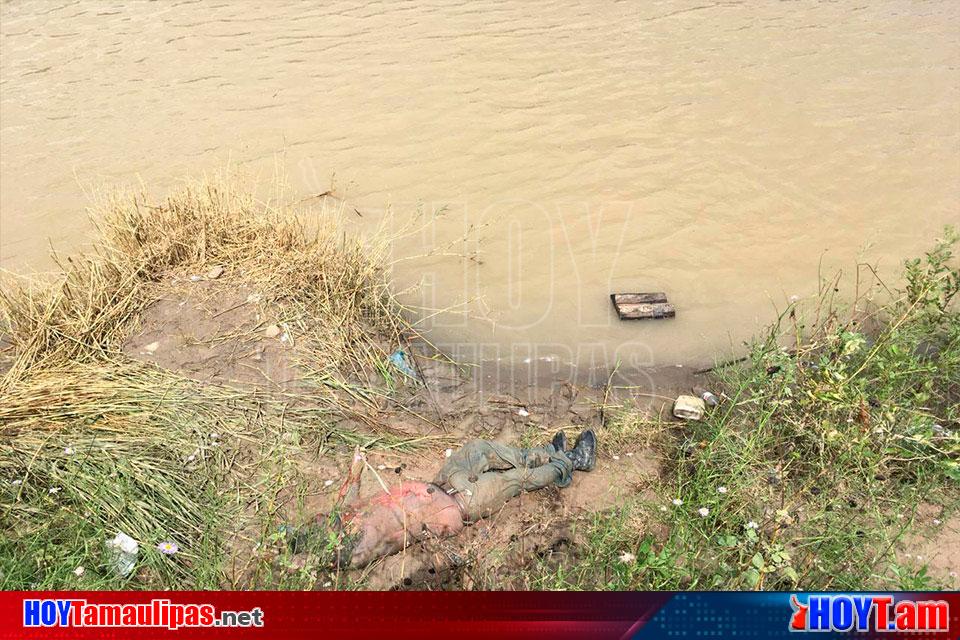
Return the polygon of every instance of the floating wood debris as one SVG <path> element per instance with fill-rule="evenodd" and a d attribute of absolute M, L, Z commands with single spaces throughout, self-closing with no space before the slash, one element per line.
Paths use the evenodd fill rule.
<path fill-rule="evenodd" d="M 666 294 L 662 292 L 655 292 L 651 293 L 629 293 L 611 294 L 611 300 L 621 320 L 674 318 L 676 313 L 673 305 L 667 301 Z"/>

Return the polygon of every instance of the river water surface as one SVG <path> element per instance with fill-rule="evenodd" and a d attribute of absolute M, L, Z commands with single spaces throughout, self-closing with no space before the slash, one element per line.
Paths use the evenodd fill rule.
<path fill-rule="evenodd" d="M 863 258 L 894 275 L 898 261 L 927 247 L 944 222 L 960 222 L 960 5 L 953 0 L 921 2 L 569 2 L 415 1 L 374 3 L 196 2 L 73 2 L 10 0 L 0 5 L 0 266 L 18 271 L 49 269 L 48 248 L 76 250 L 89 230 L 83 211 L 92 187 L 144 183 L 159 194 L 185 177 L 231 165 L 260 172 L 285 171 L 295 197 L 307 197 L 331 187 L 361 213 L 358 223 L 375 227 L 389 206 L 400 223 L 416 215 L 439 218 L 394 246 L 394 258 L 433 253 L 397 263 L 396 277 L 409 303 L 438 309 L 463 304 L 469 315 L 441 314 L 426 320 L 439 344 L 482 345 L 477 359 L 509 362 L 691 364 L 734 350 L 792 297 L 815 293 L 819 270 L 851 269 Z M 622 323 L 615 320 L 607 294 L 613 291 L 665 291 L 679 311 L 676 320 Z"/>

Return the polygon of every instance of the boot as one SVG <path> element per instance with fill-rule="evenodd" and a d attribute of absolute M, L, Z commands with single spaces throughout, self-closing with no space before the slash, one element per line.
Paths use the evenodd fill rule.
<path fill-rule="evenodd" d="M 562 453 L 566 452 L 567 443 L 565 433 L 561 429 L 552 439 L 551 443 L 558 452 Z"/>
<path fill-rule="evenodd" d="M 581 471 L 590 471 L 595 467 L 596 461 L 596 436 L 592 430 L 587 429 L 578 436 L 573 449 L 566 454 L 573 464 L 574 470 Z"/>

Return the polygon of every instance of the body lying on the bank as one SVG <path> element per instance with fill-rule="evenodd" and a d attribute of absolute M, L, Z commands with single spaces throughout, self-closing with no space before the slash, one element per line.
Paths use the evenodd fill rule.
<path fill-rule="evenodd" d="M 355 567 L 362 567 L 381 557 L 395 553 L 416 542 L 430 538 L 445 538 L 457 535 L 466 525 L 494 514 L 510 500 L 525 491 L 532 491 L 553 485 L 563 488 L 571 484 L 574 471 L 589 471 L 594 467 L 596 440 L 593 432 L 588 430 L 579 435 L 572 451 L 566 451 L 566 440 L 562 431 L 548 445 L 532 448 L 519 448 L 483 440 L 472 440 L 451 455 L 433 482 L 407 481 L 383 491 L 364 501 L 357 499 L 365 459 L 359 451 L 355 454 L 350 473 L 340 491 L 342 510 L 333 521 L 343 538 L 337 561 Z M 320 515 L 312 528 L 322 526 L 326 518 Z"/>

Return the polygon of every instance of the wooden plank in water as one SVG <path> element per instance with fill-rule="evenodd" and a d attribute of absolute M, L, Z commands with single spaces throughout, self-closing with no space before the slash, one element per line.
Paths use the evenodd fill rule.
<path fill-rule="evenodd" d="M 615 305 L 624 304 L 651 303 L 666 303 L 667 299 L 666 294 L 662 292 L 652 292 L 650 293 L 627 293 L 611 294 L 611 299 Z"/>
<path fill-rule="evenodd" d="M 660 291 L 655 293 L 641 293 L 611 294 L 611 299 L 620 319 L 624 320 L 647 319 L 658 319 L 675 317 L 676 313 L 673 305 L 667 302 L 666 295 Z"/>

